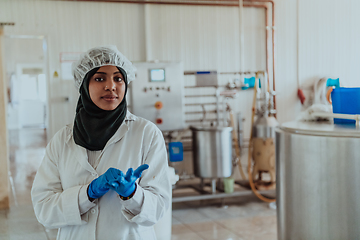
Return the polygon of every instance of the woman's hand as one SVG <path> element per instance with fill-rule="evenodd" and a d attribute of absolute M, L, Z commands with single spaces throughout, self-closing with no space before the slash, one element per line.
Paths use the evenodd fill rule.
<path fill-rule="evenodd" d="M 111 177 L 112 179 L 109 180 L 108 187 L 113 190 L 117 192 L 120 196 L 124 197 L 128 197 L 129 196 L 134 192 L 136 187 L 135 185 L 135 181 L 139 178 L 141 177 L 143 171 L 149 168 L 147 167 L 150 167 L 146 164 L 142 164 L 144 165 L 139 166 L 135 171 L 131 168 L 128 169 L 126 175 L 124 176 L 123 172 L 120 170 L 112 168 L 112 172 Z"/>
<path fill-rule="evenodd" d="M 110 167 L 104 174 L 93 180 L 90 184 L 88 188 L 87 193 L 90 199 L 91 200 L 96 199 L 103 196 L 103 195 L 109 191 L 109 187 L 107 184 L 109 183 L 110 177 L 112 171 Z"/>

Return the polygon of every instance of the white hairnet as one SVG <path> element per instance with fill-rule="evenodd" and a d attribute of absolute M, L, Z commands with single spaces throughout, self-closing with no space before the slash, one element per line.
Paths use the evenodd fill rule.
<path fill-rule="evenodd" d="M 135 72 L 136 68 L 132 64 L 115 46 L 104 46 L 100 47 L 92 48 L 85 53 L 81 55 L 80 60 L 72 64 L 72 71 L 75 81 L 75 86 L 79 89 L 86 74 L 91 70 L 98 67 L 109 65 L 111 65 L 122 68 L 126 73 L 126 77 L 128 85 L 135 78 Z"/>

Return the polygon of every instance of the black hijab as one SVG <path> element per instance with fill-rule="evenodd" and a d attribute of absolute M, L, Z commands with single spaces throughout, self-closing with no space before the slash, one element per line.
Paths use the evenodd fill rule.
<path fill-rule="evenodd" d="M 76 113 L 73 130 L 73 134 L 75 143 L 89 150 L 94 151 L 103 150 L 103 149 L 108 141 L 116 132 L 124 120 L 127 112 L 126 96 L 127 88 L 127 76 L 125 71 L 121 68 L 117 67 L 123 76 L 125 84 L 125 93 L 122 102 L 113 110 L 103 110 L 94 104 L 90 97 L 89 90 L 89 82 L 92 76 L 98 71 L 99 67 L 94 69 L 93 69 L 86 74 L 79 90 L 80 94 L 76 110 Z"/>

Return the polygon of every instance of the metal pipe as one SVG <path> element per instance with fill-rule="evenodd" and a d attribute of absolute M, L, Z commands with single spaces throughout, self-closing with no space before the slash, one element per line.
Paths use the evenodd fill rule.
<path fill-rule="evenodd" d="M 243 0 L 238 0 L 239 4 L 238 13 L 239 11 L 239 36 L 240 44 L 239 42 L 240 57 L 239 55 L 240 61 L 240 70 L 243 71 L 244 69 L 244 59 L 245 53 L 244 55 L 245 46 L 244 48 L 245 43 L 244 34 L 244 27 L 243 10 Z"/>
<path fill-rule="evenodd" d="M 239 6 L 238 1 L 239 0 L 235 0 L 221 1 L 223 0 L 217 1 L 205 1 L 203 0 L 190 2 L 188 1 L 182 1 L 176 0 L 172 1 L 166 0 L 161 1 L 143 0 L 132 0 L 134 1 L 126 0 L 99 0 L 96 2 L 102 2 L 119 3 L 123 3 L 144 4 L 157 4 L 161 5 L 165 4 L 170 5 L 182 5 L 199 6 L 197 5 L 204 6 L 215 6 L 234 7 Z M 62 0 L 65 1 L 76 1 L 85 2 L 89 1 L 94 2 L 94 0 Z"/>
<path fill-rule="evenodd" d="M 238 74 L 242 75 L 249 74 L 254 74 L 258 71 L 247 71 L 243 72 L 239 71 L 241 72 L 221 72 L 218 74 Z"/>
<path fill-rule="evenodd" d="M 217 74 L 235 74 L 233 75 L 238 74 L 242 75 L 249 74 L 254 74 L 258 71 L 246 71 L 244 72 L 240 71 L 236 71 L 234 72 L 220 72 Z M 184 71 L 184 75 L 196 75 L 197 73 L 197 71 Z M 246 5 L 250 7 L 251 6 L 262 6 L 260 5 Z"/>
<path fill-rule="evenodd" d="M 213 191 L 211 191 L 214 195 L 216 192 L 216 183 L 217 179 L 212 179 L 211 182 L 211 190 Z"/>
<path fill-rule="evenodd" d="M 216 110 L 217 114 L 216 112 L 217 116 L 217 126 L 221 125 L 220 124 L 220 112 L 219 114 L 220 108 L 220 89 L 216 89 Z"/>
<path fill-rule="evenodd" d="M 187 95 L 183 96 L 186 98 L 197 97 L 217 97 L 217 95 L 213 94 L 209 94 L 205 95 Z"/>
<path fill-rule="evenodd" d="M 152 60 L 152 56 L 151 41 L 150 21 L 150 7 L 149 5 L 145 5 L 144 8 L 144 17 L 145 35 L 145 57 L 146 61 L 148 61 Z"/>
<path fill-rule="evenodd" d="M 196 119 L 192 120 L 188 120 L 184 121 L 187 123 L 196 122 L 203 122 L 203 120 L 201 119 Z M 212 122 L 216 122 L 218 120 L 216 119 L 205 119 L 204 121 Z"/>
<path fill-rule="evenodd" d="M 256 3 L 257 2 L 266 3 L 270 3 L 272 6 L 272 56 L 273 60 L 272 64 L 273 70 L 273 88 L 274 92 L 276 90 L 275 85 L 275 60 L 276 62 L 275 49 L 276 45 L 275 40 L 275 2 L 272 0 L 246 0 L 246 2 Z M 276 98 L 274 95 L 273 99 L 274 105 L 274 109 L 276 109 Z M 276 113 L 275 116 L 276 118 Z"/>
<path fill-rule="evenodd" d="M 269 32 L 268 19 L 268 6 L 263 4 L 254 4 L 244 3 L 244 7 L 249 7 L 264 8 L 265 10 L 265 26 L 266 32 L 265 30 L 266 36 L 266 70 L 267 74 L 269 71 L 269 67 L 270 63 L 269 58 L 269 48 L 268 50 L 269 37 L 268 30 Z M 268 83 L 268 85 L 270 81 L 269 78 L 269 74 L 267 79 Z"/>
<path fill-rule="evenodd" d="M 232 193 L 220 193 L 204 194 L 200 194 L 188 196 L 175 196 L 172 198 L 172 202 L 174 203 L 178 202 L 182 202 L 197 201 L 201 200 L 220 199 L 232 197 L 236 197 L 249 196 L 253 195 L 253 192 L 250 190 L 239 190 L 241 191 L 236 191 Z M 264 194 L 268 194 L 273 195 L 275 191 L 271 190 L 266 190 L 268 191 L 260 191 L 260 193 Z"/>
<path fill-rule="evenodd" d="M 214 88 L 219 87 L 227 87 L 224 85 L 220 85 L 218 86 L 186 86 L 183 88 L 200 88 L 200 87 L 202 88 L 205 87 L 203 88 L 210 87 Z"/>
<path fill-rule="evenodd" d="M 203 111 L 194 111 L 190 112 L 185 112 L 185 114 L 202 114 L 205 112 Z M 206 111 L 207 115 L 209 113 L 216 113 L 216 110 L 211 110 L 213 111 Z M 221 109 L 220 112 L 223 112 Z"/>
<path fill-rule="evenodd" d="M 191 106 L 206 105 L 216 105 L 216 103 L 191 103 L 189 104 L 185 104 L 185 106 Z"/>
<path fill-rule="evenodd" d="M 243 136 L 243 120 L 241 112 L 239 112 L 236 117 L 237 119 L 237 127 L 238 139 L 238 143 L 237 143 L 240 149 L 240 152 L 242 152 L 243 144 L 244 146 L 243 141 L 244 141 Z"/>
<path fill-rule="evenodd" d="M 221 111 L 223 114 L 223 121 L 224 127 L 227 127 L 228 125 L 227 117 L 226 116 L 226 111 L 227 113 L 226 108 L 226 100 L 228 99 L 224 98 L 222 103 L 223 105 L 223 111 Z M 220 109 L 219 112 L 220 114 Z"/>

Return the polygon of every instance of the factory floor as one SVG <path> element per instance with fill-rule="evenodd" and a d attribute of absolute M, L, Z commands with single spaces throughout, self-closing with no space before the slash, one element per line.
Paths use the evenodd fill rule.
<path fill-rule="evenodd" d="M 268 204 L 260 201 L 253 196 L 250 195 L 245 197 L 226 199 L 222 201 L 209 200 L 205 201 L 198 201 L 182 203 L 174 203 L 172 210 L 172 240 L 184 239 L 189 240 L 209 240 L 213 239 L 222 240 L 277 240 L 276 225 L 276 211 L 270 208 Z M 10 205 L 10 210 L 0 210 L 0 240 L 18 240 L 22 239 L 31 240 L 56 240 L 57 230 L 48 230 L 38 223 L 35 217 L 31 203 L 30 192 L 31 187 L 36 171 L 40 164 L 45 152 L 46 141 L 45 138 L 45 130 L 39 129 L 22 129 L 20 130 L 10 130 L 9 135 L 10 149 L 9 153 L 10 157 L 10 184 L 11 188 Z"/>

